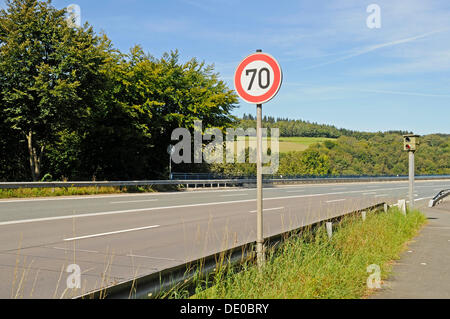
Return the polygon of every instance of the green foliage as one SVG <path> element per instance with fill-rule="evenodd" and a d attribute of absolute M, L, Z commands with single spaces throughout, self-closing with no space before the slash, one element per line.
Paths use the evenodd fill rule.
<path fill-rule="evenodd" d="M 68 28 L 65 10 L 56 10 L 49 1 L 25 0 L 9 0 L 6 9 L 0 11 L 0 124 L 0 133 L 10 138 L 0 141 L 1 159 L 0 179 L 39 179 L 40 175 L 48 173 L 55 179 L 138 179 L 166 177 L 168 159 L 166 152 L 172 130 L 178 127 L 192 128 L 195 120 L 202 120 L 204 127 L 230 127 L 236 119 L 229 113 L 237 104 L 237 97 L 214 72 L 213 67 L 194 59 L 181 64 L 177 51 L 164 54 L 159 60 L 147 54 L 138 45 L 125 54 L 114 49 L 105 35 L 97 36 L 88 24 L 81 28 Z M 23 174 L 23 168 L 29 160 L 31 174 Z M 29 151 L 25 156 L 18 148 L 24 148 Z"/>
<path fill-rule="evenodd" d="M 263 127 L 270 128 L 280 128 L 280 137 L 313 137 L 336 138 L 343 136 L 351 136 L 360 139 L 369 139 L 374 133 L 362 132 L 339 128 L 339 129 L 331 125 L 313 123 L 306 121 L 283 118 L 265 117 L 263 119 Z M 239 126 L 246 128 L 256 127 L 256 119 L 251 115 L 244 114 Z M 390 131 L 386 133 L 398 134 L 401 135 L 411 133 L 406 131 Z"/>
<path fill-rule="evenodd" d="M 330 174 L 330 162 L 328 156 L 323 154 L 316 150 L 309 149 L 303 152 L 291 152 L 284 154 L 280 154 L 280 165 L 278 173 L 279 175 L 288 176 L 300 175 L 315 176 L 322 176 Z"/>
<path fill-rule="evenodd" d="M 59 131 L 76 125 L 88 110 L 104 80 L 101 73 L 101 67 L 105 58 L 102 38 L 97 37 L 88 25 L 75 29 L 69 27 L 66 21 L 65 10 L 57 10 L 48 3 L 35 0 L 8 0 L 6 10 L 0 10 L 0 63 L 1 95 L 1 112 L 5 114 L 6 122 L 11 129 L 17 130 L 22 137 L 27 139 L 32 178 L 37 181 L 41 173 L 41 161 L 46 148 L 53 143 Z"/>
<path fill-rule="evenodd" d="M 346 175 L 387 176 L 408 175 L 408 153 L 403 151 L 403 140 L 402 135 L 395 133 L 370 133 L 365 140 L 354 137 L 342 136 L 337 139 L 314 144 L 304 151 L 294 151 L 280 154 L 280 164 L 277 176 L 341 176 Z M 420 138 L 421 143 L 416 154 L 416 175 L 445 175 L 450 174 L 450 136 L 434 134 L 424 136 Z M 256 175 L 256 168 L 254 164 L 216 164 L 211 168 L 214 172 L 237 176 L 242 175 Z"/>
<path fill-rule="evenodd" d="M 335 175 L 408 175 L 408 153 L 403 151 L 402 143 L 403 139 L 401 135 L 390 133 L 384 134 L 383 133 L 374 134 L 368 139 L 358 139 L 344 136 L 339 138 L 334 142 L 312 145 L 309 150 L 314 150 L 325 156 L 329 159 L 330 174 Z M 450 174 L 450 137 L 442 135 L 428 135 L 420 138 L 421 143 L 416 154 L 416 174 L 423 175 L 436 174 Z"/>

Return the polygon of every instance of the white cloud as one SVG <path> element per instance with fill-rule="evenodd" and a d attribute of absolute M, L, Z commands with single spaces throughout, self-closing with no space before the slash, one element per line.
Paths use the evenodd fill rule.
<path fill-rule="evenodd" d="M 291 82 L 286 85 L 299 88 L 291 91 L 297 94 L 302 94 L 302 96 L 306 96 L 320 98 L 327 94 L 329 97 L 333 96 L 337 98 L 342 93 L 348 94 L 349 93 L 370 93 L 390 95 L 412 96 L 437 98 L 446 99 L 450 99 L 450 94 L 439 94 L 424 92 L 417 92 L 387 89 L 383 88 L 387 86 L 394 86 L 396 83 L 378 83 L 374 85 L 382 88 L 370 87 L 372 88 L 362 87 L 357 85 L 343 86 L 336 86 L 332 85 L 326 86 L 315 85 L 306 83 Z M 397 87 L 403 84 L 397 83 Z"/>
<path fill-rule="evenodd" d="M 428 37 L 441 32 L 448 31 L 448 28 L 443 30 L 438 30 L 430 32 L 420 35 L 397 40 L 379 44 L 370 46 L 362 49 L 357 49 L 352 53 L 348 55 L 329 61 L 327 61 L 307 67 L 305 70 L 324 66 L 332 64 L 365 54 L 372 52 L 379 49 L 407 43 L 411 42 Z"/>

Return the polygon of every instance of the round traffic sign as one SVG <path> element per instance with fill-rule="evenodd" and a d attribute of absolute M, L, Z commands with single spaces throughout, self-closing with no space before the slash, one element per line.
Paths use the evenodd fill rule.
<path fill-rule="evenodd" d="M 269 101 L 277 94 L 281 86 L 282 80 L 282 73 L 281 68 L 277 61 L 270 54 L 258 52 L 248 56 L 241 62 L 235 72 L 234 81 L 235 88 L 239 96 L 245 101 L 252 104 L 261 104 Z"/>

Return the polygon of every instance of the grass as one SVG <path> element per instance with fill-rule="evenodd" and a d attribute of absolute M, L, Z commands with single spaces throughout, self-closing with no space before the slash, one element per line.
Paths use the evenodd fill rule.
<path fill-rule="evenodd" d="M 322 143 L 329 140 L 336 140 L 332 138 L 300 137 L 279 137 L 279 147 L 280 153 L 284 153 L 292 151 L 303 151 L 309 148 L 310 145 L 317 143 Z M 270 147 L 270 138 L 268 138 L 268 144 Z M 250 138 L 246 136 L 246 141 Z M 250 139 L 253 140 L 256 138 L 252 137 Z"/>
<path fill-rule="evenodd" d="M 21 198 L 42 197 L 63 196 L 86 195 L 111 194 L 124 193 L 136 193 L 153 192 L 161 190 L 174 190 L 175 188 L 168 185 L 160 185 L 156 186 L 145 186 L 111 187 L 72 187 L 50 188 L 30 188 L 8 189 L 0 189 L 0 199 L 9 198 Z"/>
<path fill-rule="evenodd" d="M 368 214 L 366 221 L 362 221 L 361 217 L 347 217 L 335 227 L 332 239 L 328 239 L 324 226 L 319 227 L 316 231 L 305 231 L 288 239 L 276 250 L 269 251 L 266 265 L 259 271 L 257 267 L 250 264 L 244 265 L 244 271 L 234 273 L 233 268 L 219 271 L 211 282 L 205 281 L 198 284 L 195 295 L 191 298 L 202 299 L 246 299 L 250 298 L 261 299 L 345 299 L 364 298 L 372 292 L 367 286 L 367 279 L 372 272 L 368 272 L 367 267 L 373 264 L 379 265 L 381 272 L 381 278 L 386 279 L 391 270 L 392 261 L 398 259 L 400 254 L 406 247 L 406 243 L 412 239 L 426 222 L 425 216 L 417 211 L 409 212 L 406 217 L 396 209 L 391 209 L 388 213 Z"/>

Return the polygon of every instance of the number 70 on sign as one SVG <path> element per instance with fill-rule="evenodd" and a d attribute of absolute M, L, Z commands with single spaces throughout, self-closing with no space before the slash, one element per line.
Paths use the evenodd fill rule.
<path fill-rule="evenodd" d="M 239 96 L 245 101 L 251 104 L 261 104 L 269 101 L 277 94 L 281 86 L 282 80 L 282 72 L 279 63 L 270 55 L 266 53 L 258 52 L 247 57 L 241 62 L 236 70 L 234 80 L 235 88 Z"/>

